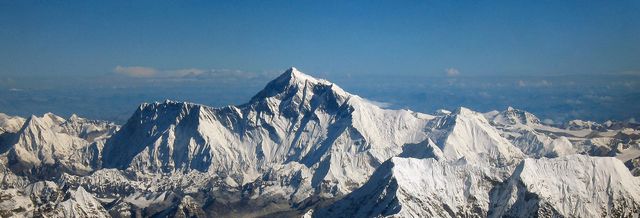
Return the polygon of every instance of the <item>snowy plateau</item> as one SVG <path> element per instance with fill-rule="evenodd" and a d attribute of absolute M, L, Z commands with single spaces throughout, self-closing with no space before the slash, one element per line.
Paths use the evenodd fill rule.
<path fill-rule="evenodd" d="M 602 123 L 576 120 L 560 125 L 546 125 L 529 112 L 512 108 L 482 113 L 465 108 L 437 111 L 431 114 L 381 108 L 374 102 L 347 92 L 331 82 L 312 77 L 292 68 L 272 81 L 245 104 L 218 108 L 193 103 L 169 101 L 141 104 L 123 126 L 106 121 L 89 120 L 74 115 L 67 119 L 50 113 L 26 118 L 0 114 L 0 217 L 639 217 L 640 211 L 640 164 L 640 126 L 636 123 L 609 121 Z"/>

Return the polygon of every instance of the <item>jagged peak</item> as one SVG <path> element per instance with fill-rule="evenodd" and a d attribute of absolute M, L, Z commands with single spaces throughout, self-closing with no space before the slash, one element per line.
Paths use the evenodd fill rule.
<path fill-rule="evenodd" d="M 47 116 L 39 117 L 35 115 L 31 115 L 30 117 L 25 120 L 27 121 L 25 121 L 22 129 L 31 128 L 44 128 L 46 129 L 51 127 L 55 125 L 51 119 L 47 119 Z"/>
<path fill-rule="evenodd" d="M 514 108 L 510 106 L 505 110 L 500 112 L 493 118 L 493 122 L 504 125 L 511 125 L 522 124 L 526 125 L 531 124 L 539 124 L 541 120 L 534 115 L 526 111 Z"/>
<path fill-rule="evenodd" d="M 164 108 L 183 108 L 187 109 L 189 108 L 204 107 L 208 107 L 208 106 L 196 103 L 184 101 L 180 101 L 167 99 L 161 102 L 159 101 L 156 101 L 152 103 L 146 103 L 148 102 L 143 103 L 138 106 L 138 111 L 142 111 L 157 110 Z"/>
<path fill-rule="evenodd" d="M 291 67 L 285 71 L 280 77 L 283 77 L 287 79 L 291 82 L 300 83 L 308 82 L 313 83 L 325 83 L 332 84 L 328 81 L 323 79 L 319 79 L 312 76 L 306 74 L 294 67 Z"/>
<path fill-rule="evenodd" d="M 336 85 L 324 79 L 319 79 L 299 71 L 296 67 L 292 67 L 288 69 L 278 77 L 269 83 L 266 88 L 270 87 L 273 88 L 279 88 L 274 86 L 292 86 L 299 85 L 307 83 L 313 84 L 332 85 Z"/>
<path fill-rule="evenodd" d="M 26 119 L 23 125 L 23 129 L 26 128 L 38 127 L 47 129 L 52 128 L 59 126 L 67 121 L 63 118 L 54 114 L 49 112 L 50 113 L 45 113 L 42 117 L 38 117 L 38 116 L 32 114 L 29 118 Z"/>
<path fill-rule="evenodd" d="M 453 119 L 456 119 L 461 117 L 472 118 L 476 118 L 481 120 L 486 121 L 486 119 L 482 114 L 465 107 L 459 107 L 457 108 L 451 112 L 441 114 L 445 117 L 449 117 Z"/>
<path fill-rule="evenodd" d="M 72 121 L 82 121 L 87 119 L 85 118 L 83 118 L 74 113 L 69 117 L 69 119 L 67 120 Z"/>
<path fill-rule="evenodd" d="M 335 84 L 329 81 L 323 79 L 319 79 L 304 73 L 293 67 L 288 69 L 278 77 L 267 84 L 264 89 L 259 92 L 254 96 L 252 98 L 250 102 L 260 101 L 260 100 L 276 96 L 280 96 L 286 93 L 290 93 L 290 91 L 303 92 L 305 88 L 314 87 L 324 87 L 329 89 L 342 99 L 346 99 L 353 95 L 345 91 Z"/>
<path fill-rule="evenodd" d="M 463 115 L 473 115 L 477 113 L 475 112 L 470 109 L 464 107 L 460 107 L 456 109 L 454 113 L 456 114 Z"/>
<path fill-rule="evenodd" d="M 438 109 L 437 111 L 436 109 L 435 115 L 445 116 L 446 115 L 450 115 L 452 112 L 448 110 L 444 109 Z"/>

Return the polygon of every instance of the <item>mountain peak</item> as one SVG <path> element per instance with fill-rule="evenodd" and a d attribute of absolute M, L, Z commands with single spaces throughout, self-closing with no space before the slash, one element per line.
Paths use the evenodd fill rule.
<path fill-rule="evenodd" d="M 302 72 L 297 69 L 298 68 L 291 66 L 293 67 L 288 68 L 285 72 L 285 73 L 294 74 L 303 74 Z"/>
<path fill-rule="evenodd" d="M 300 71 L 296 67 L 292 67 L 288 69 L 278 77 L 267 84 L 264 89 L 255 95 L 252 99 L 252 101 L 280 95 L 287 92 L 293 91 L 293 93 L 307 89 L 312 90 L 311 88 L 320 86 L 328 88 L 328 90 L 332 90 L 341 95 L 350 95 L 340 88 L 334 84 L 328 81 L 323 79 L 319 79 L 312 76 L 306 74 Z"/>
<path fill-rule="evenodd" d="M 467 108 L 463 107 L 460 107 L 458 108 L 454 111 L 455 114 L 464 115 L 472 115 L 477 113 Z"/>
<path fill-rule="evenodd" d="M 275 80 L 281 80 L 288 81 L 290 85 L 291 84 L 299 83 L 303 83 L 307 82 L 316 84 L 317 83 L 331 83 L 327 81 L 322 79 L 318 79 L 312 76 L 306 74 L 300 71 L 296 68 L 295 67 L 291 67 L 288 69 L 279 77 Z"/>
<path fill-rule="evenodd" d="M 541 120 L 534 115 L 526 111 L 514 108 L 510 106 L 505 110 L 499 113 L 493 118 L 493 122 L 503 125 L 515 125 L 519 124 L 526 125 L 535 124 L 539 124 Z"/>

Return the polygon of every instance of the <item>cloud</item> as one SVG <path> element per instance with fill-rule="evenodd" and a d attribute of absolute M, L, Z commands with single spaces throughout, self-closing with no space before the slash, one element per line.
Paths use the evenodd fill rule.
<path fill-rule="evenodd" d="M 255 73 L 238 70 L 222 69 L 211 69 L 209 70 L 193 69 L 177 70 L 179 73 L 175 74 L 176 76 L 187 79 L 191 78 L 200 79 L 225 79 L 229 80 L 238 79 L 253 79 L 261 76 Z"/>
<path fill-rule="evenodd" d="M 460 72 L 458 69 L 454 68 L 447 68 L 446 70 L 445 68 L 446 74 L 447 76 L 452 77 L 457 76 L 461 73 Z"/>
<path fill-rule="evenodd" d="M 377 101 L 372 100 L 368 99 L 362 99 L 369 103 L 377 106 L 381 108 L 388 108 L 392 106 L 392 103 Z"/>
<path fill-rule="evenodd" d="M 148 78 L 180 81 L 181 80 L 203 80 L 207 79 L 224 80 L 253 79 L 266 75 L 238 70 L 224 69 L 210 69 L 188 68 L 168 70 L 160 70 L 152 67 L 138 66 L 123 66 L 117 65 L 113 71 L 118 74 L 130 77 L 141 78 Z"/>
<path fill-rule="evenodd" d="M 517 86 L 522 87 L 528 87 L 526 86 L 535 87 L 550 87 L 552 86 L 552 82 L 546 80 L 536 81 L 528 81 L 520 80 L 517 82 Z"/>
<path fill-rule="evenodd" d="M 567 99 L 564 101 L 566 104 L 575 105 L 580 105 L 584 103 L 580 100 L 574 99 Z"/>
<path fill-rule="evenodd" d="M 546 80 L 542 80 L 539 84 L 541 86 L 547 87 L 552 85 L 552 83 Z"/>
<path fill-rule="evenodd" d="M 526 83 L 522 80 L 519 80 L 517 84 L 518 84 L 519 87 L 526 87 Z"/>
<path fill-rule="evenodd" d="M 478 95 L 484 98 L 490 98 L 492 97 L 491 94 L 487 93 L 489 92 L 481 91 L 483 92 L 479 92 Z"/>
<path fill-rule="evenodd" d="M 548 119 L 543 119 L 542 122 L 544 124 L 549 125 L 553 125 L 556 123 L 551 119 L 546 118 Z"/>
<path fill-rule="evenodd" d="M 620 72 L 617 74 L 623 75 L 636 76 L 640 76 L 640 70 L 627 70 L 625 71 Z"/>
<path fill-rule="evenodd" d="M 159 72 L 155 69 L 150 67 L 134 66 L 121 66 L 119 65 L 115 67 L 114 72 L 123 75 L 131 77 L 152 77 L 154 76 Z"/>

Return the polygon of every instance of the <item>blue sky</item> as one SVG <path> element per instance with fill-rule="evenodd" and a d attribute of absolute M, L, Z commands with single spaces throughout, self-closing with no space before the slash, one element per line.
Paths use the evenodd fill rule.
<path fill-rule="evenodd" d="M 621 1 L 352 1 L 173 1 L 167 2 L 143 1 L 1 1 L 0 7 L 0 75 L 66 75 L 73 76 L 112 73 L 117 66 L 142 66 L 165 70 L 197 68 L 202 69 L 234 69 L 248 71 L 272 71 L 294 66 L 312 72 L 363 74 L 443 74 L 446 68 L 456 68 L 463 74 L 477 75 L 490 74 L 500 75 L 581 74 L 614 73 L 640 70 L 640 1 Z"/>
<path fill-rule="evenodd" d="M 428 113 L 440 108 L 452 109 L 462 106 L 484 111 L 514 106 L 558 122 L 574 119 L 598 120 L 640 118 L 640 0 L 613 1 L 218 1 L 0 1 L 0 112 L 25 116 L 52 112 L 65 116 L 75 113 L 91 118 L 116 120 L 122 123 L 140 103 L 168 99 L 189 101 L 216 106 L 243 103 L 286 68 L 294 66 L 309 74 L 334 81 L 348 91 L 396 108 L 405 108 Z"/>

